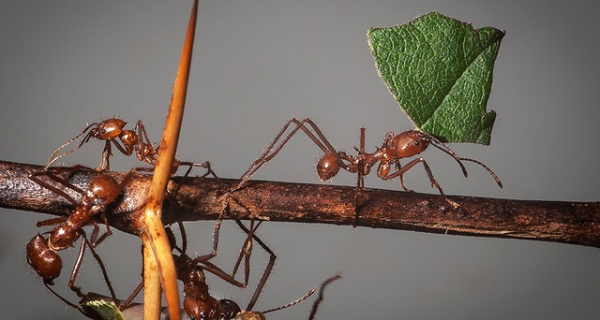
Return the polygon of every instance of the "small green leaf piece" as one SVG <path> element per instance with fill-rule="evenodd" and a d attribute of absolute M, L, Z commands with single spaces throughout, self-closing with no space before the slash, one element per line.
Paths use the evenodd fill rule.
<path fill-rule="evenodd" d="M 368 31 L 369 43 L 379 74 L 402 108 L 417 128 L 448 142 L 472 142 L 488 145 L 496 115 L 494 111 L 486 112 L 486 106 L 491 89 L 494 63 L 505 31 L 489 27 L 476 30 L 469 24 L 433 12 L 402 25 L 388 28 L 375 28 Z"/>
<path fill-rule="evenodd" d="M 82 307 L 92 309 L 96 313 L 103 319 L 110 320 L 126 320 L 125 316 L 121 313 L 117 307 L 114 302 L 108 302 L 102 299 L 98 300 L 86 301 L 82 303 Z"/>

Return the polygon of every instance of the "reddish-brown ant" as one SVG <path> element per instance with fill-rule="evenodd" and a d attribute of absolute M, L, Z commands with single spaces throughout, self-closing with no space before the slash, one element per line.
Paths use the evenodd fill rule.
<path fill-rule="evenodd" d="M 317 162 L 317 174 L 320 180 L 324 181 L 332 178 L 337 175 L 341 168 L 349 172 L 358 174 L 356 207 L 358 207 L 359 194 L 363 184 L 363 177 L 369 174 L 372 167 L 379 163 L 377 170 L 377 176 L 384 180 L 399 178 L 403 189 L 408 190 L 404 183 L 403 174 L 417 164 L 422 163 L 433 188 L 437 188 L 441 195 L 445 196 L 441 187 L 434 177 L 429 166 L 423 157 L 417 157 L 401 167 L 400 159 L 412 157 L 420 154 L 426 150 L 428 146 L 432 145 L 453 157 L 460 167 L 466 178 L 467 172 L 463 164 L 464 161 L 476 163 L 485 169 L 494 179 L 501 188 L 502 184 L 498 177 L 489 167 L 474 159 L 460 157 L 440 140 L 424 132 L 417 130 L 410 130 L 397 134 L 389 132 L 386 136 L 381 147 L 371 154 L 364 151 L 365 139 L 365 129 L 361 127 L 360 148 L 355 148 L 357 152 L 356 156 L 347 155 L 345 151 L 337 151 L 314 122 L 307 118 L 301 121 L 294 118 L 287 122 L 264 152 L 250 167 L 242 176 L 238 185 L 234 190 L 240 188 L 267 162 L 277 155 L 290 138 L 301 130 L 325 153 Z M 291 126 L 292 130 L 284 137 L 285 133 Z M 396 171 L 392 172 L 392 165 L 396 166 Z M 457 204 L 446 198 L 452 204 Z"/>
<path fill-rule="evenodd" d="M 111 234 L 106 217 L 103 217 L 107 230 L 103 235 L 99 236 L 99 224 L 91 218 L 100 213 L 121 194 L 122 190 L 135 173 L 132 169 L 118 184 L 113 177 L 103 173 L 98 174 L 92 178 L 87 190 L 83 191 L 66 180 L 48 171 L 33 174 L 29 177 L 42 186 L 62 196 L 75 205 L 75 207 L 69 216 L 44 220 L 37 223 L 37 227 L 56 225 L 46 240 L 41 234 L 33 237 L 27 245 L 27 260 L 29 264 L 42 278 L 45 286 L 62 300 L 71 306 L 85 313 L 81 309 L 58 294 L 50 288 L 54 279 L 60 275 L 62 264 L 58 251 L 73 247 L 74 242 L 83 237 L 78 255 L 68 285 L 79 297 L 84 297 L 79 287 L 75 286 L 75 281 L 82 263 L 86 247 L 90 250 L 100 266 L 104 277 L 110 291 L 112 298 L 116 300 L 114 292 L 107 275 L 106 270 L 100 258 L 94 248 L 107 237 Z M 68 188 L 81 194 L 80 202 L 76 201 L 64 191 L 40 178 L 42 174 Z M 89 240 L 83 228 L 87 225 L 93 225 L 93 231 Z M 79 166 L 75 166 L 66 171 L 72 172 L 82 169 L 92 170 Z"/>
<path fill-rule="evenodd" d="M 95 170 L 100 171 L 110 170 L 109 158 L 112 154 L 111 144 L 114 144 L 117 149 L 122 153 L 128 156 L 132 155 L 134 150 L 139 161 L 143 161 L 149 164 L 153 164 L 156 159 L 156 147 L 153 146 L 149 139 L 142 122 L 139 120 L 133 130 L 125 130 L 126 121 L 116 118 L 111 118 L 98 123 L 89 124 L 82 132 L 56 149 L 50 156 L 45 168 L 46 170 L 57 160 L 78 150 L 92 138 L 105 141 L 105 146 L 103 150 L 100 166 Z M 85 135 L 77 147 L 64 153 L 58 154 L 83 135 Z"/>
<path fill-rule="evenodd" d="M 273 267 L 276 257 L 273 251 L 256 236 L 255 232 L 260 224 L 260 221 L 255 227 L 253 220 L 249 229 L 238 221 L 239 225 L 248 235 L 232 274 L 228 274 L 220 268 L 208 261 L 212 256 L 203 256 L 192 258 L 187 255 L 187 239 L 185 230 L 182 223 L 178 223 L 182 240 L 182 245 L 181 247 L 176 244 L 176 240 L 170 228 L 168 229 L 168 233 L 173 250 L 177 252 L 173 254 L 174 261 L 176 266 L 178 279 L 184 283 L 184 311 L 193 319 L 230 319 L 225 316 L 225 310 L 221 302 L 210 296 L 204 272 L 207 271 L 232 284 L 238 287 L 244 288 L 248 285 L 249 267 L 249 257 L 251 254 L 251 243 L 250 239 L 254 239 L 258 243 L 270 254 L 269 262 L 263 274 L 249 305 L 249 309 L 255 304 L 260 294 Z M 241 283 L 234 278 L 236 272 L 243 257 L 245 257 L 246 263 L 245 282 Z"/>
<path fill-rule="evenodd" d="M 53 152 L 50 156 L 45 167 L 45 171 L 54 163 L 61 158 L 77 151 L 92 138 L 105 141 L 105 145 L 102 154 L 101 162 L 96 171 L 106 171 L 110 170 L 110 158 L 112 155 L 112 144 L 122 153 L 129 156 L 135 152 L 137 159 L 153 166 L 157 159 L 158 147 L 152 144 L 141 120 L 138 120 L 133 130 L 128 130 L 124 129 L 126 122 L 117 118 L 111 118 L 100 122 L 90 124 L 79 134 L 62 145 Z M 210 166 L 210 162 L 198 163 L 176 160 L 174 164 L 174 171 L 176 171 L 180 165 L 189 166 L 184 176 L 187 176 L 193 167 L 200 167 L 204 168 L 208 171 L 204 176 L 211 174 L 216 177 Z M 84 135 L 81 141 L 74 149 L 61 153 L 64 149 Z"/>

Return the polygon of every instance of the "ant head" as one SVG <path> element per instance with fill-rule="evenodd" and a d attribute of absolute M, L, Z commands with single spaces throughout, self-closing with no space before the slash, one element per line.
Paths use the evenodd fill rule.
<path fill-rule="evenodd" d="M 241 308 L 239 306 L 235 301 L 228 299 L 221 299 L 219 302 L 224 311 L 224 319 L 234 319 L 236 315 L 237 315 L 241 312 Z"/>
<path fill-rule="evenodd" d="M 413 156 L 425 151 L 432 139 L 432 137 L 418 130 L 409 130 L 396 135 L 389 133 L 386 137 L 382 149 L 387 148 L 395 151 L 394 155 L 399 159 Z"/>
<path fill-rule="evenodd" d="M 38 234 L 29 241 L 26 248 L 27 254 L 27 263 L 35 270 L 37 274 L 43 278 L 45 283 L 53 284 L 52 280 L 56 278 L 60 275 L 62 268 L 62 261 L 59 255 L 48 247 L 46 239 L 42 236 Z"/>
<path fill-rule="evenodd" d="M 88 188 L 89 188 L 86 196 L 90 198 L 90 200 L 103 202 L 107 200 L 111 201 L 115 198 L 120 194 L 119 186 L 114 178 L 106 174 L 98 174 L 93 177 Z"/>
<path fill-rule="evenodd" d="M 205 299 L 204 298 L 192 297 L 187 294 L 183 302 L 184 310 L 191 319 L 228 319 L 223 317 L 225 313 L 218 300 L 214 298 L 209 296 Z"/>
<path fill-rule="evenodd" d="M 330 179 L 334 177 L 338 173 L 340 169 L 340 165 L 337 158 L 336 154 L 331 153 L 327 153 L 317 162 L 317 175 L 321 181 L 325 181 Z"/>
<path fill-rule="evenodd" d="M 109 140 L 118 137 L 121 133 L 123 128 L 126 124 L 126 122 L 120 119 L 116 118 L 112 118 L 103 121 L 99 123 L 96 127 L 92 129 L 91 134 L 96 138 L 102 140 Z"/>

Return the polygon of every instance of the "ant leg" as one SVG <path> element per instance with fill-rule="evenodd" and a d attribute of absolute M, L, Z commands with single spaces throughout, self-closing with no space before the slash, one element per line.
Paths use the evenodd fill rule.
<path fill-rule="evenodd" d="M 97 319 L 96 315 L 88 313 L 83 309 L 79 306 L 63 297 L 54 290 L 52 288 L 46 281 L 43 281 L 43 282 L 47 289 L 66 304 L 71 307 L 77 310 L 83 314 L 85 316 L 92 319 Z"/>
<path fill-rule="evenodd" d="M 218 179 L 218 177 L 214 171 L 212 170 L 211 165 L 209 161 L 207 161 L 203 163 L 198 163 L 186 161 L 180 161 L 178 159 L 174 165 L 174 171 L 176 171 L 177 170 L 179 166 L 183 165 L 184 166 L 188 166 L 188 168 L 183 176 L 184 178 L 188 177 L 194 167 L 197 167 L 206 169 L 206 173 L 205 173 L 200 177 L 204 178 L 210 175 L 217 179 Z"/>
<path fill-rule="evenodd" d="M 203 263 L 205 263 L 209 260 L 217 256 L 217 252 L 219 240 L 219 234 L 222 221 L 222 217 L 220 216 L 217 220 L 214 227 L 213 232 L 213 245 L 212 252 L 210 253 L 196 258 L 198 262 Z"/>
<path fill-rule="evenodd" d="M 96 171 L 101 172 L 110 170 L 110 162 L 109 157 L 113 156 L 111 148 L 111 144 L 110 140 L 105 141 L 105 146 L 102 153 L 101 162 Z"/>
<path fill-rule="evenodd" d="M 251 310 L 257 301 L 262 290 L 263 289 L 275 263 L 277 257 L 273 251 L 255 234 L 254 230 L 250 231 L 240 222 L 236 220 L 236 222 L 242 230 L 248 234 L 252 234 L 252 238 L 268 253 L 270 254 L 269 262 L 263 273 L 255 291 L 246 309 L 247 310 Z"/>
<path fill-rule="evenodd" d="M 149 138 L 142 121 L 138 120 L 134 129 L 134 132 L 136 132 L 138 137 L 138 144 L 135 146 L 137 154 L 137 158 L 141 161 L 151 164 L 156 161 L 157 148 L 155 148 Z"/>
<path fill-rule="evenodd" d="M 403 175 L 400 175 L 400 184 L 402 189 L 407 192 L 412 192 L 414 191 L 406 187 L 404 177 Z M 401 169 L 402 167 L 399 161 L 400 160 L 396 160 L 395 162 L 396 168 L 397 171 Z"/>
<path fill-rule="evenodd" d="M 127 309 L 132 303 L 135 298 L 141 291 L 144 287 L 144 284 L 142 280 L 138 285 L 133 291 L 128 298 L 120 302 L 118 307 L 120 311 Z"/>
<path fill-rule="evenodd" d="M 54 181 L 78 193 L 83 194 L 84 192 L 83 190 L 69 182 L 67 179 L 60 177 L 49 170 L 47 171 L 35 172 L 29 175 L 29 178 L 41 186 L 57 194 L 62 196 L 70 202 L 75 205 L 78 203 L 75 200 L 63 190 L 41 179 L 41 176 L 45 176 Z M 79 165 L 74 166 L 66 168 L 62 168 L 70 174 L 74 172 L 81 171 L 93 171 L 93 169 Z"/>
<path fill-rule="evenodd" d="M 69 218 L 65 217 L 59 217 L 55 218 L 51 218 L 46 220 L 40 221 L 39 220 L 36 224 L 37 227 L 45 226 L 56 225 L 64 222 Z"/>
<path fill-rule="evenodd" d="M 75 286 L 75 281 L 82 263 L 84 254 L 86 248 L 86 244 L 87 242 L 85 241 L 86 237 L 84 233 L 83 235 L 82 244 L 81 242 L 80 250 L 78 255 L 68 283 L 69 288 L 75 292 L 79 297 L 83 297 L 84 295 L 82 293 L 80 288 Z"/>
<path fill-rule="evenodd" d="M 69 288 L 75 292 L 80 298 L 84 296 L 82 292 L 80 287 L 75 286 L 75 282 L 82 264 L 86 247 L 90 247 L 89 248 L 100 267 L 104 278 L 110 291 L 111 297 L 116 302 L 116 296 L 114 290 L 110 281 L 105 267 L 99 255 L 95 251 L 92 245 L 89 241 L 86 234 L 82 231 L 83 237 L 81 247 L 71 274 L 70 279 L 68 283 Z M 97 224 L 93 228 L 98 228 Z"/>
<path fill-rule="evenodd" d="M 237 260 L 234 266 L 232 273 L 235 276 L 241 264 L 242 259 L 244 259 L 244 276 L 246 285 L 248 282 L 250 270 L 250 259 L 252 252 L 253 247 L 252 242 L 254 233 L 263 221 L 259 221 L 255 227 L 254 224 L 255 221 L 253 217 L 250 220 L 250 225 L 249 232 L 247 232 L 248 237 L 245 241 L 241 249 Z M 235 219 L 238 226 L 243 225 L 239 219 Z M 241 229 L 245 231 L 247 229 Z"/>
<path fill-rule="evenodd" d="M 455 207 L 459 207 L 460 205 L 451 199 L 447 198 L 438 182 L 435 179 L 429 166 L 425 160 L 421 156 L 411 161 L 397 171 L 389 175 L 385 176 L 380 176 L 381 179 L 386 180 L 392 179 L 401 176 L 410 169 L 418 163 L 422 163 L 428 176 L 430 181 L 433 188 L 437 188 L 440 194 L 444 197 L 445 201 Z"/>
<path fill-rule="evenodd" d="M 233 276 L 227 273 L 215 265 L 205 260 L 204 256 L 193 259 L 189 258 L 186 253 L 187 249 L 187 238 L 185 230 L 182 223 L 178 222 L 182 239 L 182 247 L 179 247 L 176 243 L 175 237 L 170 227 L 168 233 L 169 240 L 173 249 L 179 252 L 179 259 L 174 260 L 179 261 L 175 266 L 179 269 L 178 273 L 182 272 L 187 274 L 187 271 L 181 271 L 194 266 L 202 265 L 201 268 L 217 276 L 233 285 L 244 289 L 248 285 L 235 280 Z M 186 267 L 181 267 L 182 262 Z"/>
<path fill-rule="evenodd" d="M 320 287 L 318 296 L 313 305 L 309 316 L 308 320 L 313 320 L 316 314 L 318 308 L 320 304 L 323 300 L 324 290 L 326 286 L 335 281 L 340 279 L 342 277 L 340 274 L 336 274 L 336 275 L 330 278 L 329 278 L 322 283 Z"/>
<path fill-rule="evenodd" d="M 440 194 L 445 196 L 441 187 L 438 182 L 434 178 L 430 168 L 426 161 L 421 157 L 420 157 L 411 161 L 392 174 L 379 176 L 381 179 L 386 180 L 393 179 L 402 175 L 418 163 L 422 163 L 428 176 L 430 181 L 433 188 L 437 188 L 439 190 Z"/>
<path fill-rule="evenodd" d="M 360 193 L 364 185 L 364 178 L 363 173 L 365 164 L 362 156 L 365 152 L 365 134 L 366 130 L 363 126 L 360 130 L 360 145 L 358 161 L 357 166 L 357 184 L 355 198 L 355 205 L 354 209 L 355 213 L 355 217 L 354 221 L 352 225 L 354 228 L 358 225 L 359 219 L 359 209 Z"/>
<path fill-rule="evenodd" d="M 124 300 L 119 303 L 119 310 L 124 310 L 131 306 L 132 303 L 135 298 L 141 291 L 144 287 L 144 281 L 142 280 L 132 292 L 127 299 Z M 170 228 L 166 228 L 169 237 L 173 237 L 174 240 L 174 236 L 172 233 Z M 143 256 L 143 246 L 141 246 L 141 252 Z M 142 270 L 141 276 L 143 279 L 143 267 Z M 182 227 L 182 225 L 181 221 L 177 223 L 181 225 Z"/>
<path fill-rule="evenodd" d="M 327 154 L 334 154 L 341 167 L 345 167 L 345 165 L 335 150 L 315 123 L 311 120 L 307 118 L 301 121 L 300 121 L 292 117 L 283 127 L 260 157 L 256 160 L 242 176 L 239 183 L 232 191 L 238 190 L 267 162 L 277 155 L 289 140 L 301 129 L 321 150 Z M 293 123 L 295 126 L 284 138 L 284 134 Z M 315 133 L 312 133 L 306 125 L 310 126 Z M 282 139 L 280 143 L 276 144 Z"/>
<path fill-rule="evenodd" d="M 132 147 L 124 146 L 115 139 L 110 139 L 112 140 L 107 140 L 107 144 L 108 143 L 111 141 L 120 152 L 127 156 L 130 156 L 133 152 L 134 149 Z M 112 156 L 112 153 L 109 155 Z"/>
<path fill-rule="evenodd" d="M 102 215 L 106 229 L 106 233 L 105 231 L 100 237 L 98 237 L 99 231 L 97 224 L 94 224 L 94 229 L 91 236 L 91 246 L 95 248 L 99 244 L 105 240 L 108 236 L 112 235 L 112 231 L 111 231 L 105 214 L 103 213 Z"/>

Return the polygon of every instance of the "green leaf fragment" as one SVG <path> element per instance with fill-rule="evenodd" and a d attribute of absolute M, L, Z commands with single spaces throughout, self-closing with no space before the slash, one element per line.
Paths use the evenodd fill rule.
<path fill-rule="evenodd" d="M 97 300 L 87 301 L 81 304 L 83 307 L 93 309 L 102 319 L 111 320 L 126 320 L 125 316 L 121 313 L 119 309 L 114 302 L 108 302 L 104 300 L 100 299 L 101 300 Z"/>
<path fill-rule="evenodd" d="M 486 106 L 491 89 L 494 63 L 505 31 L 489 27 L 476 30 L 469 24 L 433 12 L 402 25 L 388 28 L 375 28 L 368 31 L 370 46 L 378 71 L 384 82 L 416 127 L 421 130 L 450 142 L 474 142 L 486 145 L 490 143 L 491 133 L 496 115 L 494 111 L 486 112 Z"/>

